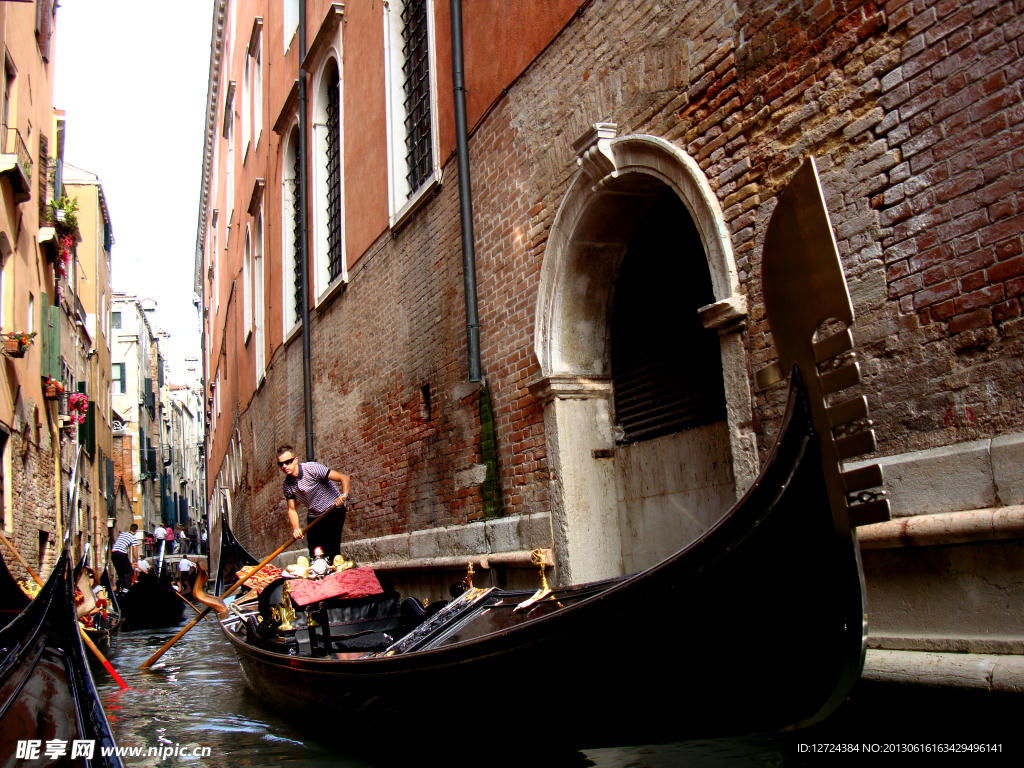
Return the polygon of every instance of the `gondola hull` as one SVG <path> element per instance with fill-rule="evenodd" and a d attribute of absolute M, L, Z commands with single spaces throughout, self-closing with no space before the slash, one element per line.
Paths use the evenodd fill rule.
<path fill-rule="evenodd" d="M 0 752 L 12 766 L 17 760 L 19 742 L 35 741 L 42 745 L 57 740 L 65 742 L 66 754 L 63 760 L 46 762 L 52 764 L 116 768 L 122 765 L 120 759 L 102 752 L 114 749 L 114 741 L 91 676 L 77 630 L 69 561 L 66 552 L 59 560 L 50 578 L 33 601 L 0 632 Z M 93 743 L 92 758 L 71 758 L 76 741 Z"/>
<path fill-rule="evenodd" d="M 475 700 L 492 700 L 509 713 L 551 711 L 558 731 L 575 744 L 590 746 L 772 730 L 811 723 L 833 711 L 861 673 L 865 646 L 863 585 L 855 543 L 836 535 L 808 413 L 795 387 L 785 431 L 764 474 L 732 512 L 698 541 L 650 570 L 594 588 L 596 594 L 578 603 L 513 628 L 449 646 L 407 654 L 354 660 L 296 657 L 268 651 L 247 642 L 241 623 L 223 622 L 249 685 L 267 704 L 304 721 L 344 722 L 363 734 L 411 721 L 426 727 L 443 727 Z"/>
<path fill-rule="evenodd" d="M 143 575 L 136 584 L 131 587 L 127 593 L 121 596 L 120 603 L 124 618 L 124 629 L 129 630 L 169 627 L 180 623 L 184 616 L 184 603 L 170 586 L 162 586 L 157 583 L 155 576 Z"/>

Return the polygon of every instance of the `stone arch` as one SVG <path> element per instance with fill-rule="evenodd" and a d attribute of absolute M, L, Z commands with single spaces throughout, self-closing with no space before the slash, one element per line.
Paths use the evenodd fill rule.
<path fill-rule="evenodd" d="M 757 463 L 746 356 L 740 336 L 747 315 L 728 232 L 718 201 L 699 166 L 689 155 L 661 138 L 645 135 L 617 136 L 614 124 L 596 124 L 574 144 L 581 168 L 563 199 L 553 223 L 541 271 L 534 345 L 542 374 L 530 389 L 544 404 L 548 454 L 555 478 L 552 511 L 552 525 L 561 582 L 579 582 L 616 575 L 633 569 L 623 559 L 623 531 L 617 506 L 616 441 L 612 431 L 612 386 L 610 372 L 610 311 L 617 274 L 629 245 L 646 211 L 667 188 L 680 198 L 695 224 L 706 258 L 714 302 L 699 309 L 704 327 L 716 329 L 720 340 L 727 415 L 723 436 L 727 440 L 734 486 L 729 499 L 737 498 L 756 477 Z"/>

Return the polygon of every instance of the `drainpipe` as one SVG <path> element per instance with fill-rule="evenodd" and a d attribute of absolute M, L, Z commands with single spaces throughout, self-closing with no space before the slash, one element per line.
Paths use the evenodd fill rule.
<path fill-rule="evenodd" d="M 469 381 L 481 382 L 480 328 L 478 316 L 472 205 L 469 168 L 467 126 L 465 99 L 462 24 L 462 0 L 450 0 L 453 82 L 456 130 L 458 178 L 459 187 L 466 314 L 467 348 L 469 367 Z"/>
<path fill-rule="evenodd" d="M 313 461 L 315 457 L 312 415 L 311 362 L 309 297 L 308 202 L 307 145 L 307 106 L 306 73 L 301 64 L 306 55 L 306 0 L 300 0 L 299 7 L 299 146 L 298 150 L 299 154 L 300 238 L 300 252 L 302 291 L 302 301 L 301 314 L 302 322 L 303 386 L 305 429 L 305 461 Z"/>

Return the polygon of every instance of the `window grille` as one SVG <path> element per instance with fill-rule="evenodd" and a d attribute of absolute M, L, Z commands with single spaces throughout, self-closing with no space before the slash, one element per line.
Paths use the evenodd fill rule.
<path fill-rule="evenodd" d="M 407 177 L 410 193 L 415 192 L 431 174 L 432 168 L 428 33 L 426 0 L 408 0 L 402 10 L 403 34 L 404 77 L 406 146 Z"/>
<path fill-rule="evenodd" d="M 612 313 L 611 358 L 617 424 L 624 430 L 620 443 L 639 442 L 725 420 L 726 416 L 720 344 L 716 331 L 705 329 L 697 309 L 715 301 L 700 236 L 689 214 L 677 196 L 669 191 L 653 206 L 631 242 L 616 282 Z"/>
<path fill-rule="evenodd" d="M 294 250 L 295 257 L 294 262 L 294 302 L 296 323 L 302 319 L 302 262 L 303 258 L 301 233 L 302 223 L 302 215 L 300 195 L 300 160 L 299 153 L 296 149 L 293 173 L 293 228 Z"/>
<path fill-rule="evenodd" d="M 326 128 L 327 220 L 328 270 L 329 283 L 333 283 L 342 274 L 340 175 L 340 106 L 339 102 L 340 80 L 339 73 L 336 67 L 332 67 L 329 77 Z"/>
<path fill-rule="evenodd" d="M 49 174 L 48 137 L 40 132 L 38 141 L 39 145 L 38 188 L 38 198 L 39 220 L 46 221 L 49 215 L 48 204 L 48 186 Z"/>

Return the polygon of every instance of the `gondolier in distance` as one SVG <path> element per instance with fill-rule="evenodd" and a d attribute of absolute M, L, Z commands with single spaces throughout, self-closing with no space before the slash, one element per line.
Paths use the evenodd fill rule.
<path fill-rule="evenodd" d="M 320 546 L 329 563 L 340 552 L 340 540 L 346 512 L 345 507 L 349 494 L 350 477 L 316 462 L 299 462 L 291 445 L 282 445 L 277 452 L 277 464 L 285 474 L 283 486 L 284 497 L 287 501 L 287 512 L 294 538 L 299 539 L 303 537 L 296 508 L 296 500 L 307 506 L 307 525 L 318 517 L 336 507 L 342 508 L 340 514 L 333 514 L 309 532 L 309 549 L 311 553 Z M 341 483 L 340 492 L 334 482 Z"/>

